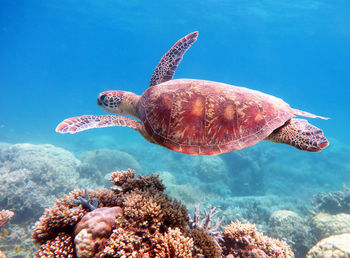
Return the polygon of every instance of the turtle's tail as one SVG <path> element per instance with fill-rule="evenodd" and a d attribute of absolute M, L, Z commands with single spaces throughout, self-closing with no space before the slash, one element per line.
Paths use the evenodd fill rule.
<path fill-rule="evenodd" d="M 316 115 L 315 115 L 311 113 L 306 112 L 301 110 L 295 109 L 293 109 L 293 111 L 294 115 L 299 116 L 307 117 L 312 118 L 317 118 L 321 119 L 328 120 L 329 118 Z"/>

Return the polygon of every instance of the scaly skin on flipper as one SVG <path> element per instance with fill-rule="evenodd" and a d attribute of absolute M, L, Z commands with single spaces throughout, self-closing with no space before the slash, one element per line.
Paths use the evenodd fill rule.
<path fill-rule="evenodd" d="M 329 143 L 323 134 L 322 130 L 308 123 L 308 121 L 304 119 L 293 118 L 284 125 L 277 129 L 266 138 L 264 139 L 273 142 L 280 143 L 284 143 L 295 147 L 302 150 L 313 152 L 318 152 L 325 148 Z"/>
<path fill-rule="evenodd" d="M 119 126 L 132 128 L 138 131 L 142 131 L 142 126 L 140 122 L 131 118 L 113 115 L 82 115 L 84 116 L 74 117 L 66 119 L 59 124 L 56 129 L 56 132 L 65 133 L 69 133 L 73 134 L 75 133 L 94 128 L 109 127 Z"/>
<path fill-rule="evenodd" d="M 155 69 L 152 75 L 150 82 L 150 87 L 172 79 L 175 72 L 183 57 L 185 53 L 197 39 L 198 35 L 198 32 L 193 32 L 184 37 L 177 42 L 162 58 Z"/>

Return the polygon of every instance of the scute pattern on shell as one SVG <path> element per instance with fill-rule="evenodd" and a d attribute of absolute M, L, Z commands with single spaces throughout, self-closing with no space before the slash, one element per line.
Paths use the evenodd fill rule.
<path fill-rule="evenodd" d="M 179 79 L 166 82 L 150 88 L 142 95 L 138 110 L 147 132 L 154 141 L 172 150 L 193 154 L 216 154 L 244 148 L 252 145 L 267 137 L 272 131 L 281 126 L 295 115 L 287 103 L 280 99 L 257 91 L 216 82 L 187 79 Z"/>

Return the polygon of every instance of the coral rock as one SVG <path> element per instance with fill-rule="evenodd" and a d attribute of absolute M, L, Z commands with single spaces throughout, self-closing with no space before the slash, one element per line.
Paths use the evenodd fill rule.
<path fill-rule="evenodd" d="M 350 232 L 350 214 L 341 213 L 334 215 L 332 215 L 325 213 L 320 212 L 316 216 L 312 218 L 311 222 L 311 226 L 316 234 L 318 239 L 321 239 L 335 234 L 348 233 Z"/>
<path fill-rule="evenodd" d="M 319 257 L 350 257 L 350 233 L 346 233 L 344 234 L 336 235 L 325 238 L 320 241 L 313 247 L 310 250 L 307 254 L 306 258 Z"/>
<path fill-rule="evenodd" d="M 268 224 L 268 229 L 267 234 L 272 237 L 285 240 L 295 251 L 295 255 L 298 257 L 305 257 L 306 254 L 310 247 L 314 244 L 313 237 L 311 233 L 311 229 L 304 219 L 294 212 L 289 210 L 277 210 L 272 213 L 269 219 Z"/>
<path fill-rule="evenodd" d="M 117 216 L 122 216 L 124 211 L 119 207 L 105 207 L 101 208 L 98 208 L 86 214 L 78 223 L 75 227 L 74 232 L 75 237 L 74 240 L 76 251 L 77 257 L 93 257 L 97 253 L 103 242 L 107 240 L 112 232 L 112 231 L 115 226 L 115 220 Z"/>
<path fill-rule="evenodd" d="M 90 167 L 89 170 L 97 172 L 99 174 L 97 171 L 99 171 L 102 177 L 103 176 L 111 172 L 111 171 L 122 170 L 126 169 L 131 168 L 138 171 L 141 171 L 141 167 L 135 158 L 131 155 L 125 152 L 109 149 L 96 149 L 98 150 L 84 152 L 80 156 L 81 160 Z"/>

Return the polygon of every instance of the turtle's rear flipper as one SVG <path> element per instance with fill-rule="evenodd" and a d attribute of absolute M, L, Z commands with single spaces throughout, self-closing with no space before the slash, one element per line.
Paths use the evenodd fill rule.
<path fill-rule="evenodd" d="M 302 150 L 313 152 L 319 152 L 329 144 L 328 140 L 324 136 L 322 130 L 308 123 L 308 121 L 304 119 L 293 118 L 281 127 L 275 130 L 265 139 L 272 142 L 288 144 Z"/>
<path fill-rule="evenodd" d="M 66 119 L 57 126 L 56 132 L 65 133 L 71 133 L 71 134 L 82 131 L 95 128 L 108 127 L 118 126 L 129 127 L 139 131 L 141 127 L 141 123 L 138 121 L 131 118 L 114 115 L 82 115 L 84 116 L 74 117 Z"/>
<path fill-rule="evenodd" d="M 329 118 L 316 115 L 313 114 L 308 112 L 296 109 L 293 109 L 294 113 L 294 115 L 299 116 L 307 117 L 312 118 L 317 118 L 321 119 L 328 120 Z"/>

